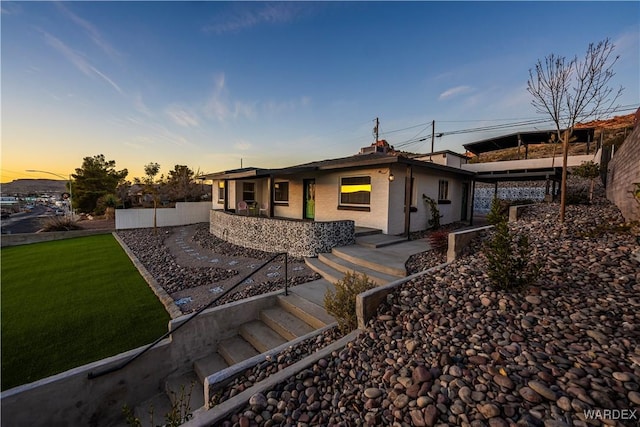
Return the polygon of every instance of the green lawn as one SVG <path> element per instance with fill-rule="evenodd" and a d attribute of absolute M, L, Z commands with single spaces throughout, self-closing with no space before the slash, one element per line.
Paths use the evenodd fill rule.
<path fill-rule="evenodd" d="M 112 235 L 101 235 L 5 248 L 1 249 L 1 386 L 2 390 L 33 381 L 150 343 L 167 331 L 168 314 Z"/>

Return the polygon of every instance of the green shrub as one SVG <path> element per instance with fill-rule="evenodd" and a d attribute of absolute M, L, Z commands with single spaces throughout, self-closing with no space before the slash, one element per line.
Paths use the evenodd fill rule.
<path fill-rule="evenodd" d="M 53 217 L 47 218 L 42 221 L 42 230 L 46 232 L 78 230 L 82 228 L 76 221 L 66 216 L 61 217 Z"/>
<path fill-rule="evenodd" d="M 370 281 L 366 274 L 361 275 L 354 272 L 348 272 L 343 279 L 334 284 L 336 289 L 335 293 L 331 290 L 327 290 L 324 297 L 324 305 L 327 312 L 337 319 L 339 330 L 344 334 L 346 334 L 357 328 L 356 303 L 356 296 L 359 294 L 375 287 L 374 283 Z"/>
<path fill-rule="evenodd" d="M 423 193 L 423 201 L 428 205 L 430 209 L 431 217 L 428 221 L 428 225 L 435 230 L 440 227 L 440 219 L 442 216 L 439 211 L 438 207 L 438 203 L 433 199 Z"/>
<path fill-rule="evenodd" d="M 535 282 L 539 273 L 539 268 L 531 259 L 531 250 L 528 237 L 524 234 L 517 235 L 510 232 L 506 221 L 499 221 L 495 226 L 495 232 L 493 236 L 487 243 L 485 247 L 485 252 L 488 262 L 488 274 L 494 286 L 500 289 L 507 290 L 514 290 L 522 288 Z"/>
<path fill-rule="evenodd" d="M 504 200 L 499 199 L 494 197 L 491 203 L 491 207 L 489 212 L 487 215 L 487 220 L 489 224 L 494 225 L 507 220 L 508 216 L 509 202 Z"/>

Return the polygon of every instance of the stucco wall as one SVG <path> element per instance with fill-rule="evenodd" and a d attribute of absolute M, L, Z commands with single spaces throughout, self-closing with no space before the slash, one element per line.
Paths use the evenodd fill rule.
<path fill-rule="evenodd" d="M 160 227 L 194 224 L 208 221 L 211 208 L 211 202 L 178 202 L 175 208 L 157 208 L 157 226 Z M 115 229 L 149 228 L 153 227 L 154 209 L 151 208 L 147 209 L 116 209 L 116 214 Z"/>
<path fill-rule="evenodd" d="M 607 177 L 607 188 L 606 190 L 607 198 L 617 205 L 626 220 L 629 221 L 640 220 L 640 206 L 631 193 L 635 187 L 634 183 L 640 183 L 640 124 L 637 123 L 633 131 L 624 142 L 620 149 L 615 152 L 613 158 L 608 164 Z"/>
<path fill-rule="evenodd" d="M 448 181 L 448 199 L 451 203 L 437 205 L 441 216 L 440 223 L 446 224 L 461 220 L 463 181 L 451 174 L 441 174 L 435 175 L 414 169 L 413 175 L 414 179 L 413 200 L 412 206 L 417 210 L 411 213 L 410 224 L 410 231 L 420 231 L 429 227 L 428 221 L 431 217 L 430 209 L 422 198 L 423 193 L 434 200 L 438 199 L 439 182 L 442 178 Z M 404 198 L 406 168 L 396 168 L 393 173 L 397 177 L 391 184 L 389 207 L 389 219 L 388 234 L 403 234 L 405 229 Z M 470 216 L 471 196 L 470 192 L 471 184 L 469 181 L 468 205 L 467 218 Z"/>
<path fill-rule="evenodd" d="M 301 257 L 313 257 L 320 253 L 329 252 L 334 247 L 355 244 L 355 226 L 353 221 L 331 221 L 327 222 L 292 220 L 254 216 L 237 215 L 213 209 L 210 213 L 210 230 L 213 235 L 234 244 L 268 252 L 286 252 L 290 255 Z"/>
<path fill-rule="evenodd" d="M 315 212 L 317 221 L 353 220 L 359 226 L 381 229 L 383 233 L 387 233 L 388 197 L 389 191 L 388 168 L 370 168 L 330 173 L 316 178 L 316 205 Z M 346 177 L 355 177 L 358 176 L 371 176 L 370 211 L 338 210 L 341 178 Z"/>

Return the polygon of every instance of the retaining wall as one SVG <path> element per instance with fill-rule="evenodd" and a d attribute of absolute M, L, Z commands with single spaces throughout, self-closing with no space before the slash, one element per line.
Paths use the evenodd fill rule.
<path fill-rule="evenodd" d="M 1 426 L 8 427 L 104 426 L 123 425 L 122 408 L 125 403 L 130 407 L 138 405 L 159 392 L 166 377 L 171 374 L 191 369 L 193 362 L 216 351 L 218 342 L 235 335 L 240 324 L 253 320 L 256 313 L 276 304 L 276 297 L 284 291 L 277 291 L 209 309 L 183 327 L 173 333 L 170 337 L 123 369 L 94 379 L 88 379 L 88 375 L 118 365 L 140 351 L 143 347 L 92 363 L 28 384 L 2 392 L 0 401 L 2 414 Z M 191 315 L 186 315 L 169 322 L 169 330 L 173 331 Z"/>
<path fill-rule="evenodd" d="M 640 205 L 631 193 L 636 188 L 634 184 L 640 182 L 640 124 L 636 124 L 634 130 L 626 139 L 620 148 L 614 154 L 612 160 L 608 163 L 607 176 L 607 183 L 606 194 L 608 199 L 617 205 L 626 221 L 640 220 Z"/>
<path fill-rule="evenodd" d="M 303 257 L 313 257 L 320 253 L 330 252 L 332 247 L 345 246 L 355 244 L 355 223 L 351 220 L 328 221 L 320 222 L 239 215 L 217 210 L 210 210 L 210 232 L 217 237 L 234 244 L 268 252 L 287 252 L 290 256 Z"/>
<path fill-rule="evenodd" d="M 75 230 L 73 231 L 43 232 L 35 233 L 3 234 L 0 240 L 1 243 L 1 247 L 15 246 L 42 242 L 67 239 L 72 238 L 111 233 L 113 230 Z"/>
<path fill-rule="evenodd" d="M 175 226 L 209 222 L 209 212 L 212 206 L 211 202 L 177 202 L 175 208 L 156 208 L 157 217 L 156 220 L 158 227 Z M 116 209 L 115 228 L 118 229 L 149 228 L 153 227 L 154 208 L 146 208 L 144 209 Z"/>
<path fill-rule="evenodd" d="M 484 231 L 494 227 L 490 225 L 477 228 L 465 230 L 449 233 L 448 239 L 447 262 L 451 262 L 457 258 L 465 247 L 477 236 Z"/>

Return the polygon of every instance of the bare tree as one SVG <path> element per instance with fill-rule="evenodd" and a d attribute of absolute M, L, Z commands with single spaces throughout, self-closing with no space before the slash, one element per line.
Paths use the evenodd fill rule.
<path fill-rule="evenodd" d="M 569 141 L 577 122 L 592 118 L 596 118 L 609 114 L 623 90 L 622 86 L 617 91 L 608 85 L 614 74 L 613 66 L 620 57 L 612 55 L 614 46 L 608 38 L 595 44 L 589 44 L 584 59 L 579 61 L 577 56 L 570 60 L 551 53 L 543 61 L 538 60 L 534 68 L 529 70 L 528 91 L 533 97 L 532 104 L 537 112 L 549 114 L 555 125 L 558 137 L 563 141 L 563 156 L 561 190 L 560 221 L 564 223 L 566 206 L 567 164 Z"/>

